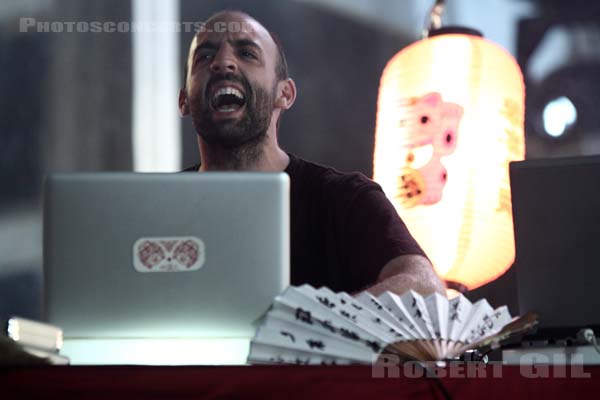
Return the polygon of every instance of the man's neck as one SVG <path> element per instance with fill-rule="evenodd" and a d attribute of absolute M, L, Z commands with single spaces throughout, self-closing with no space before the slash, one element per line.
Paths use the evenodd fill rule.
<path fill-rule="evenodd" d="M 249 143 L 238 148 L 230 149 L 226 149 L 210 146 L 198 136 L 198 142 L 202 163 L 200 169 L 201 172 L 208 171 L 246 171 L 279 172 L 284 171 L 289 163 L 289 157 L 284 151 L 280 149 L 276 141 L 265 140 L 260 143 Z"/>

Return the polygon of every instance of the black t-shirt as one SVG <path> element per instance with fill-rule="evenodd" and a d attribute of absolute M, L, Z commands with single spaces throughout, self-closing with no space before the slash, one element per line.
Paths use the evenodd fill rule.
<path fill-rule="evenodd" d="M 385 264 L 397 256 L 411 254 L 425 255 L 423 251 L 413 238 L 378 184 L 359 173 L 343 173 L 334 169 L 303 160 L 289 153 L 290 162 L 285 171 L 290 176 L 291 188 L 290 198 L 291 242 L 291 284 L 296 285 L 308 283 L 316 287 L 326 286 L 335 291 L 357 292 L 374 283 Z M 197 165 L 184 171 L 198 171 Z"/>

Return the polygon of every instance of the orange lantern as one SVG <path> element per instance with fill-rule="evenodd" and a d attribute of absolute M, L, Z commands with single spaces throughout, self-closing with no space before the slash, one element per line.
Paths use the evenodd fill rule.
<path fill-rule="evenodd" d="M 515 255 L 508 162 L 524 159 L 524 85 L 521 71 L 513 57 L 502 48 L 484 39 L 475 30 L 442 28 L 430 36 L 407 47 L 394 56 L 386 66 L 380 82 L 374 156 L 374 180 L 380 184 L 415 238 L 425 250 L 439 275 L 449 282 L 455 282 L 474 289 L 499 277 L 512 265 Z"/>

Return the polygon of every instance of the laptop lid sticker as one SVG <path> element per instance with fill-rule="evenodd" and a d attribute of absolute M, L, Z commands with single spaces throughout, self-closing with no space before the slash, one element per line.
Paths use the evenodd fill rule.
<path fill-rule="evenodd" d="M 136 271 L 144 273 L 153 272 L 181 272 L 198 270 L 204 265 L 205 259 L 205 248 L 204 243 L 200 238 L 191 237 L 152 237 L 140 238 L 134 243 L 133 250 L 133 265 Z"/>

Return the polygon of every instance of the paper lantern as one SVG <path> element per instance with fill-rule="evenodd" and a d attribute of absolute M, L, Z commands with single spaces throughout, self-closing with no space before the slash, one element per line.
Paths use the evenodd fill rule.
<path fill-rule="evenodd" d="M 435 35 L 412 44 L 395 55 L 386 66 L 380 82 L 374 156 L 374 180 L 380 184 L 415 238 L 427 253 L 439 275 L 448 281 L 460 283 L 471 290 L 497 278 L 511 266 L 515 257 L 508 162 L 524 159 L 524 83 L 519 66 L 508 52 L 469 30 L 462 31 L 441 29 Z"/>

